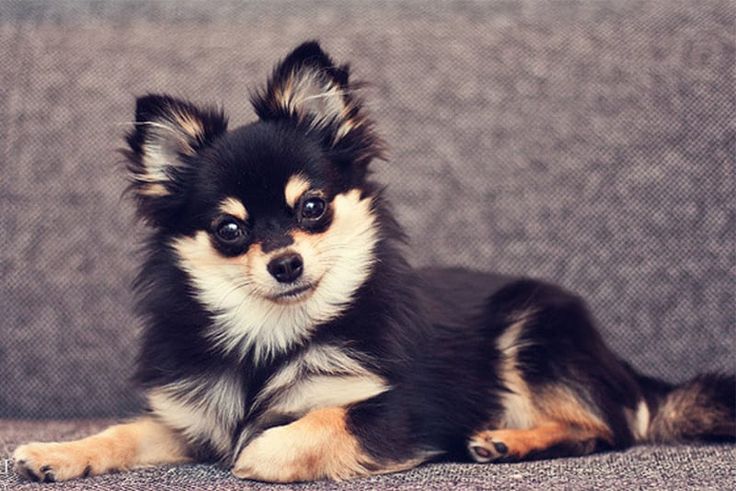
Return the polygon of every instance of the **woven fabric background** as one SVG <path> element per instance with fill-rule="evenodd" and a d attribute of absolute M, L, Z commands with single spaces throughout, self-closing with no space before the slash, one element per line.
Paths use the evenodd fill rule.
<path fill-rule="evenodd" d="M 127 381 L 135 353 L 138 324 L 132 313 L 129 285 L 136 269 L 135 247 L 143 232 L 133 221 L 131 204 L 120 197 L 125 182 L 116 152 L 133 114 L 134 96 L 151 91 L 165 91 L 197 101 L 224 103 L 235 126 L 252 120 L 247 91 L 263 82 L 272 65 L 300 41 L 318 37 L 338 61 L 351 60 L 357 76 L 373 83 L 365 94 L 390 148 L 390 161 L 375 166 L 377 178 L 387 184 L 399 216 L 413 239 L 415 264 L 451 264 L 552 279 L 586 296 L 611 346 L 645 372 L 678 381 L 705 370 L 735 370 L 736 214 L 736 88 L 734 84 L 736 9 L 731 1 L 703 0 L 362 2 L 356 1 L 242 1 L 0 1 L 0 323 L 0 417 L 78 417 L 129 414 L 139 404 Z"/>

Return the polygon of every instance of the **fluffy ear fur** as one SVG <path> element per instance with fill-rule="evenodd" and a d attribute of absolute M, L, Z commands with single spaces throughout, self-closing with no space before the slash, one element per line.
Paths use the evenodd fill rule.
<path fill-rule="evenodd" d="M 348 65 L 336 66 L 315 40 L 300 45 L 285 58 L 275 69 L 265 88 L 252 96 L 252 103 L 260 119 L 266 121 L 282 120 L 291 122 L 310 132 L 316 132 L 321 136 L 323 144 L 335 157 L 337 161 L 364 165 L 374 158 L 381 157 L 381 144 L 373 130 L 373 124 L 363 113 L 362 102 L 355 93 L 361 84 L 349 83 L 349 69 Z"/>
<path fill-rule="evenodd" d="M 128 149 L 124 152 L 128 160 L 128 168 L 131 179 L 131 189 L 138 201 L 140 215 L 158 226 L 168 221 L 181 205 L 188 175 L 191 174 L 197 153 L 226 131 L 227 121 L 222 112 L 213 108 L 201 109 L 185 101 L 163 95 L 148 95 L 137 99 L 135 127 L 127 136 Z"/>

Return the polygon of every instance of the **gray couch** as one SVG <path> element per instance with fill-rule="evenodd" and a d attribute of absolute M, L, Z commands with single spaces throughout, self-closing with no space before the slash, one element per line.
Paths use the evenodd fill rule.
<path fill-rule="evenodd" d="M 356 75 L 372 83 L 364 92 L 390 150 L 388 162 L 375 164 L 377 178 L 388 184 L 399 216 L 413 240 L 415 264 L 452 264 L 548 278 L 585 294 L 611 347 L 645 372 L 677 382 L 705 370 L 736 371 L 734 317 L 736 218 L 736 89 L 734 85 L 736 6 L 730 1 L 699 0 L 370 2 L 355 1 L 251 2 L 34 0 L 0 2 L 0 311 L 2 326 L 0 349 L 0 457 L 7 459 L 16 445 L 25 440 L 73 438 L 135 413 L 141 403 L 128 381 L 136 348 L 137 322 L 131 311 L 130 283 L 136 267 L 135 247 L 143 229 L 133 221 L 131 203 L 121 198 L 124 177 L 116 151 L 131 120 L 134 96 L 154 90 L 225 105 L 234 124 L 252 120 L 247 91 L 262 82 L 276 60 L 303 39 L 318 38 L 338 60 L 352 60 Z M 553 488 L 733 488 L 736 483 L 733 445 L 649 447 L 585 458 L 496 466 L 434 464 L 408 473 L 358 481 L 363 488 L 502 487 L 506 489 Z M 107 489 L 238 489 L 250 486 L 211 466 L 184 466 L 101 477 L 66 485 Z M 0 461 L 0 489 L 36 485 L 21 483 Z M 335 485 L 320 483 L 303 487 L 324 489 Z"/>

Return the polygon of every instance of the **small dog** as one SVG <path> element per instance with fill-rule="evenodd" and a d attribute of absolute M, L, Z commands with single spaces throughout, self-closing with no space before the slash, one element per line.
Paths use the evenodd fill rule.
<path fill-rule="evenodd" d="M 369 163 L 382 157 L 382 145 L 358 97 L 347 66 L 336 66 L 315 41 L 297 47 L 276 67 L 265 88 L 251 98 L 259 120 L 228 132 L 224 113 L 163 95 L 148 95 L 137 100 L 135 127 L 126 138 L 128 167 L 139 214 L 152 228 L 137 286 L 141 315 L 146 322 L 136 376 L 147 396 L 147 414 L 76 442 L 23 444 L 14 453 L 17 472 L 35 481 L 59 481 L 139 467 L 195 461 L 220 461 L 239 478 L 278 482 L 352 478 L 406 470 L 429 460 L 446 459 L 486 463 L 589 454 L 596 451 L 626 448 L 640 442 L 669 442 L 736 438 L 735 377 L 709 373 L 677 387 L 639 374 L 606 348 L 580 298 L 549 283 L 453 269 L 413 270 L 405 260 L 403 237 L 379 186 L 369 178 Z"/>

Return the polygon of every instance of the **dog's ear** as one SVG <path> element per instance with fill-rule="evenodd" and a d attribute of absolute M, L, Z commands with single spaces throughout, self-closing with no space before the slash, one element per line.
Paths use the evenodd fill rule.
<path fill-rule="evenodd" d="M 185 101 L 164 95 L 149 95 L 136 99 L 135 127 L 127 136 L 128 149 L 124 151 L 128 161 L 128 168 L 131 181 L 130 189 L 137 199 L 141 216 L 156 225 L 164 225 L 181 207 L 188 178 L 192 174 L 198 153 L 227 130 L 227 121 L 221 110 L 210 108 L 199 108 Z"/>
<path fill-rule="evenodd" d="M 382 144 L 373 131 L 373 123 L 364 114 L 362 102 L 356 92 L 362 85 L 349 82 L 349 65 L 336 66 L 315 40 L 299 46 L 277 65 L 265 88 L 255 93 L 251 99 L 256 112 L 260 119 L 266 121 L 281 120 L 291 122 L 309 132 L 316 132 L 321 138 L 323 143 L 337 160 L 365 165 L 374 158 L 381 156 Z"/>

